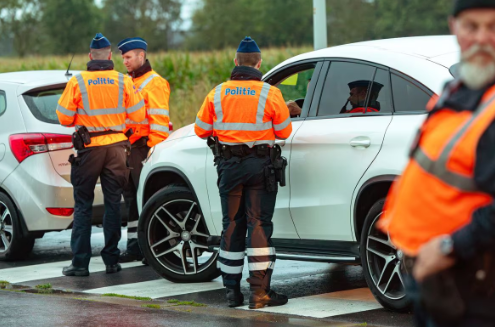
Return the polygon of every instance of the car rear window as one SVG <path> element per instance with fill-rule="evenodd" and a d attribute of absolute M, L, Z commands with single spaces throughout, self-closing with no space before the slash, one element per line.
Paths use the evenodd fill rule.
<path fill-rule="evenodd" d="M 59 99 L 64 91 L 64 87 L 59 87 L 59 88 L 37 91 L 29 92 L 22 95 L 27 105 L 35 118 L 46 123 L 59 124 L 58 118 L 56 114 L 56 109 Z"/>

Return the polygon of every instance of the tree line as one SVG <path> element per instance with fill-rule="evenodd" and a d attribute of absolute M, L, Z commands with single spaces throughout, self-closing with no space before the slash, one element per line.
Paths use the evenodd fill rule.
<path fill-rule="evenodd" d="M 200 50 L 211 50 L 237 46 L 238 42 L 245 36 L 252 36 L 261 47 L 311 45 L 313 41 L 313 0 L 200 0 L 192 16 L 190 28 L 184 31 L 180 14 L 186 0 L 0 0 L 0 41 L 4 46 L 0 48 L 0 55 L 66 54 L 87 52 L 89 41 L 97 31 L 103 32 L 116 45 L 121 39 L 131 36 L 141 36 L 148 40 L 150 51 L 165 51 L 171 49 Z M 448 34 L 447 17 L 451 10 L 452 0 L 327 0 L 328 45 L 334 45 L 366 40 L 406 36 Z"/>

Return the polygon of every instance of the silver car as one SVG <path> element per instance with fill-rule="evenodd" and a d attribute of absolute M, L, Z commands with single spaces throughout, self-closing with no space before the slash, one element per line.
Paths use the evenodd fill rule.
<path fill-rule="evenodd" d="M 71 167 L 67 158 L 74 152 L 71 140 L 73 129 L 64 127 L 59 124 L 55 110 L 59 99 L 71 75 L 61 71 L 30 71 L 0 74 L 0 260 L 19 259 L 26 256 L 31 252 L 36 238 L 41 238 L 45 232 L 65 230 L 72 227 L 74 206 L 73 191 L 70 181 Z M 93 224 L 101 224 L 103 208 L 103 196 L 99 183 L 95 190 Z"/>

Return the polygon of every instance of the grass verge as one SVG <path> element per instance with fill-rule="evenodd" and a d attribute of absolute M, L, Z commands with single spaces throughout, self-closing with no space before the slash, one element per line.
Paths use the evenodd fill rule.
<path fill-rule="evenodd" d="M 147 297 L 131 296 L 118 294 L 112 293 L 104 293 L 106 294 L 102 294 L 102 296 L 107 297 L 114 297 L 130 299 L 138 300 L 143 301 L 149 301 L 153 300 L 149 297 Z"/>
<path fill-rule="evenodd" d="M 160 309 L 161 308 L 160 305 L 156 304 L 143 304 L 145 305 L 141 305 L 141 307 L 146 308 L 156 309 Z"/>
<path fill-rule="evenodd" d="M 180 301 L 176 299 L 172 299 L 167 301 L 169 303 L 174 304 L 177 306 L 189 306 L 200 307 L 204 307 L 208 305 L 206 305 L 201 303 L 197 303 L 194 301 Z"/>

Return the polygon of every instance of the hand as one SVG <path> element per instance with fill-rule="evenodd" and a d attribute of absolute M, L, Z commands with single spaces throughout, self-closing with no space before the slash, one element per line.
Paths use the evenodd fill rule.
<path fill-rule="evenodd" d="M 416 281 L 421 282 L 429 276 L 433 275 L 449 268 L 453 266 L 456 262 L 455 258 L 450 257 L 445 255 L 441 252 L 441 245 L 442 239 L 446 236 L 441 236 L 433 239 L 421 247 L 413 270 L 413 275 Z"/>
<path fill-rule="evenodd" d="M 289 101 L 285 104 L 288 106 L 290 114 L 291 117 L 300 115 L 302 110 L 301 109 L 297 104 L 297 103 L 291 100 L 292 101 Z"/>

